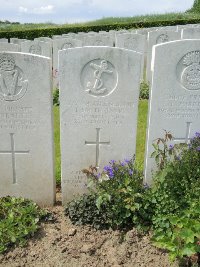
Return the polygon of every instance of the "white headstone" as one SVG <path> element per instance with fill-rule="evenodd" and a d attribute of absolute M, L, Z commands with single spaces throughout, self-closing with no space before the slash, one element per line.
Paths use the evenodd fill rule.
<path fill-rule="evenodd" d="M 21 52 L 34 54 L 52 58 L 52 48 L 51 43 L 42 41 L 35 40 L 33 41 L 28 41 L 21 43 Z"/>
<path fill-rule="evenodd" d="M 49 58 L 13 52 L 7 53 L 0 53 L 0 148 L 0 197 L 9 195 L 31 199 L 42 206 L 53 205 L 55 197 L 55 190 L 53 148 L 52 105 L 51 74 L 51 63 Z"/>
<path fill-rule="evenodd" d="M 160 45 L 154 46 L 153 55 L 152 68 L 153 74 L 152 87 L 150 99 L 149 118 L 148 134 L 147 139 L 146 157 L 145 178 L 147 182 L 151 182 L 152 177 L 151 170 L 155 170 L 155 159 L 151 158 L 153 150 L 152 142 L 157 139 L 164 136 L 164 129 L 171 132 L 174 138 L 174 140 L 170 144 L 183 142 L 187 143 L 194 133 L 200 130 L 200 50 L 200 40 L 185 40 L 181 41 L 176 41 Z"/>
<path fill-rule="evenodd" d="M 10 43 L 14 44 L 18 44 L 19 46 L 22 42 L 29 41 L 26 39 L 22 39 L 14 38 L 10 38 Z"/>
<path fill-rule="evenodd" d="M 4 38 L 0 38 L 0 43 L 4 42 L 2 43 L 8 43 L 8 39 Z"/>
<path fill-rule="evenodd" d="M 52 39 L 49 37 L 37 37 L 39 38 L 34 38 L 35 41 L 39 41 L 48 42 L 52 43 Z"/>
<path fill-rule="evenodd" d="M 53 35 L 52 37 L 53 41 L 55 39 L 63 39 L 63 36 L 61 35 Z"/>
<path fill-rule="evenodd" d="M 84 39 L 84 46 L 108 46 L 113 47 L 114 43 L 114 40 L 112 36 L 111 35 L 97 34 L 92 35 L 94 36 L 90 35 L 86 36 Z"/>
<path fill-rule="evenodd" d="M 179 32 L 171 30 L 156 30 L 158 31 L 153 31 L 148 33 L 148 39 L 147 58 L 147 66 L 146 73 L 147 81 L 151 83 L 152 74 L 151 69 L 152 50 L 153 46 L 157 44 L 161 44 L 163 43 L 181 39 L 181 32 Z"/>
<path fill-rule="evenodd" d="M 200 27 L 198 28 L 194 28 L 195 27 L 191 28 L 187 28 L 182 30 L 181 34 L 181 38 L 184 39 L 200 39 Z"/>
<path fill-rule="evenodd" d="M 53 86 L 54 88 L 58 88 L 58 81 L 59 77 L 58 66 L 58 51 L 60 50 L 77 47 L 82 47 L 82 43 L 83 44 L 81 40 L 70 38 L 61 38 L 53 40 Z"/>
<path fill-rule="evenodd" d="M 20 46 L 16 44 L 14 44 L 3 42 L 1 43 L 0 41 L 0 51 L 6 51 L 19 52 L 20 50 Z"/>
<path fill-rule="evenodd" d="M 142 55 L 141 74 L 141 79 L 143 79 L 144 67 L 144 60 L 146 45 L 146 39 L 144 35 L 127 33 L 123 33 L 125 34 L 117 34 L 116 37 L 115 46 L 118 47 L 127 49 L 132 50 L 138 52 L 140 52 Z"/>
<path fill-rule="evenodd" d="M 84 47 L 80 48 L 64 50 L 59 52 L 60 92 L 61 135 L 62 165 L 62 191 L 64 204 L 78 194 L 81 194 L 86 191 L 85 183 L 86 178 L 81 170 L 87 168 L 91 165 L 102 168 L 106 164 L 112 159 L 119 160 L 126 158 L 131 158 L 135 152 L 137 117 L 139 91 L 141 54 L 133 51 L 118 48 L 100 47 Z"/>

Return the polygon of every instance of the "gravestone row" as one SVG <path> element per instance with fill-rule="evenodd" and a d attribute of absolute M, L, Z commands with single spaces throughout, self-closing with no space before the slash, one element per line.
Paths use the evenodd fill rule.
<path fill-rule="evenodd" d="M 99 170 L 112 159 L 117 160 L 133 157 L 135 150 L 137 117 L 142 58 L 142 53 L 121 48 L 101 47 L 83 47 L 81 48 L 67 49 L 59 51 L 60 91 L 61 142 L 62 187 L 63 203 L 86 191 L 85 183 L 86 178 L 81 170 L 91 165 L 96 166 Z M 53 205 L 55 198 L 54 160 L 52 111 L 51 72 L 51 58 L 15 52 L 0 53 L 0 158 L 1 177 L 0 197 L 8 195 L 20 196 L 32 199 L 40 205 Z M 152 90 L 151 88 L 145 167 L 145 179 L 150 184 L 152 177 L 151 171 L 156 169 L 151 157 L 153 140 L 163 135 L 163 129 L 171 131 L 174 137 L 173 142 L 188 142 L 198 129 L 200 117 L 200 67 L 200 40 L 179 40 L 153 46 L 152 63 Z"/>
<path fill-rule="evenodd" d="M 151 83 L 151 69 L 152 47 L 157 44 L 175 40 L 186 39 L 200 39 L 199 24 L 196 25 L 184 25 L 148 28 L 137 30 L 130 30 L 108 31 L 110 32 L 100 31 L 99 33 L 93 32 L 83 33 L 85 32 L 75 33 L 71 33 L 60 35 L 54 35 L 52 39 L 47 37 L 43 37 L 37 38 L 33 41 L 29 41 L 24 39 L 12 38 L 11 37 L 10 42 L 20 47 L 14 46 L 9 44 L 7 39 L 0 39 L 0 51 L 20 51 L 26 53 L 38 54 L 43 56 L 52 57 L 53 65 L 53 88 L 59 88 L 58 55 L 58 51 L 64 49 L 75 47 L 90 46 L 108 46 L 112 47 L 114 46 L 129 49 L 143 54 L 143 57 L 141 67 L 141 79 Z"/>

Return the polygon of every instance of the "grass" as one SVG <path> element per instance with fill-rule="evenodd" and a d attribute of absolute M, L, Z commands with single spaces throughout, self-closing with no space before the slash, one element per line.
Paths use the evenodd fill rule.
<path fill-rule="evenodd" d="M 55 169 L 56 183 L 59 185 L 61 181 L 61 165 L 60 148 L 60 121 L 59 108 L 58 106 L 54 106 L 54 133 L 55 151 L 55 167 L 56 165 Z"/>
<path fill-rule="evenodd" d="M 130 17 L 109 17 L 100 19 L 93 21 L 88 22 L 85 24 L 90 25 L 101 25 L 106 24 L 125 23 L 142 22 L 146 22 L 165 21 L 170 21 L 182 19 L 196 19 L 200 18 L 200 14 L 198 13 L 166 13 L 164 14 L 153 14 Z"/>
<path fill-rule="evenodd" d="M 139 103 L 138 125 L 137 135 L 136 154 L 136 160 L 139 167 L 141 170 L 143 167 L 144 160 L 145 144 L 146 132 L 147 120 L 148 100 L 140 100 Z M 60 145 L 60 130 L 59 111 L 59 107 L 55 106 L 54 107 L 54 129 L 55 149 L 55 153 L 56 173 L 56 181 L 57 185 L 60 185 L 61 179 L 61 172 Z"/>
<path fill-rule="evenodd" d="M 136 149 L 136 161 L 140 169 L 143 169 L 144 159 L 145 150 L 146 136 L 147 121 L 148 105 L 148 100 L 141 100 L 139 101 L 138 120 L 137 130 Z"/>
<path fill-rule="evenodd" d="M 144 22 L 169 21 L 182 20 L 187 19 L 185 20 L 196 19 L 200 19 L 200 13 L 195 11 L 193 12 L 174 13 L 156 14 L 149 14 L 131 17 L 108 17 L 95 20 L 91 21 L 87 21 L 83 23 L 63 24 L 56 24 L 51 22 L 34 24 L 36 23 L 15 24 L 9 23 L 8 24 L 0 22 L 0 32 L 3 31 L 20 31 L 34 29 L 54 28 L 61 27 L 74 27 L 91 26 L 111 24 L 130 23 L 139 23 Z"/>

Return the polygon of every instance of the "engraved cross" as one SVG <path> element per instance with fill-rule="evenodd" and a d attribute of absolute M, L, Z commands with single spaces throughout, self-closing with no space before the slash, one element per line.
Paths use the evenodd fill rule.
<path fill-rule="evenodd" d="M 175 141 L 188 144 L 190 142 L 191 138 L 190 139 L 191 126 L 192 122 L 186 122 L 186 133 L 184 138 L 173 138 L 174 141 L 177 142 Z"/>
<path fill-rule="evenodd" d="M 23 150 L 15 150 L 15 144 L 14 137 L 14 133 L 10 133 L 11 146 L 11 150 L 5 150 L 1 151 L 0 149 L 0 154 L 11 154 L 12 158 L 12 164 L 13 180 L 13 184 L 16 184 L 17 183 L 16 172 L 16 160 L 15 155 L 18 154 L 28 154 L 29 152 L 29 150 L 21 151 Z"/>
<path fill-rule="evenodd" d="M 99 168 L 100 158 L 100 145 L 110 145 L 110 141 L 106 141 L 104 142 L 100 141 L 100 128 L 96 128 L 96 141 L 85 141 L 85 145 L 95 145 L 96 147 L 96 167 Z"/>

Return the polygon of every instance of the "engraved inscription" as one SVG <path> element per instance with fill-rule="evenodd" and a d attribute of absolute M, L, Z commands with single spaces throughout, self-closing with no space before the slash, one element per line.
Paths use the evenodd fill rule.
<path fill-rule="evenodd" d="M 62 46 L 62 50 L 63 49 L 73 48 L 74 46 L 72 43 L 68 42 L 66 43 Z"/>
<path fill-rule="evenodd" d="M 16 184 L 17 183 L 16 170 L 16 162 L 15 155 L 18 154 L 27 154 L 31 151 L 27 150 L 23 150 L 25 151 L 19 150 L 15 150 L 15 144 L 14 137 L 14 133 L 10 133 L 11 147 L 11 149 L 9 150 L 5 150 L 1 151 L 0 149 L 0 154 L 11 154 L 12 158 L 12 164 L 13 180 L 13 184 Z"/>
<path fill-rule="evenodd" d="M 0 130 L 4 129 L 12 131 L 17 130 L 36 130 L 37 127 L 39 123 L 39 118 L 34 115 L 32 107 L 7 106 L 3 106 L 1 107 L 0 108 Z"/>
<path fill-rule="evenodd" d="M 179 62 L 177 66 L 177 76 L 179 81 L 184 88 L 190 90 L 199 90 L 200 88 L 200 51 L 193 51 L 188 53 L 179 61 Z"/>
<path fill-rule="evenodd" d="M 195 119 L 200 118 L 200 95 L 195 94 L 187 95 L 175 95 L 171 94 L 169 95 L 164 95 L 162 100 L 160 100 L 158 111 L 164 118 L 171 118 L 178 119 L 182 118 Z"/>
<path fill-rule="evenodd" d="M 70 187 L 71 189 L 73 186 L 74 190 L 75 188 L 79 190 L 81 189 L 79 188 L 82 188 L 86 190 L 87 178 L 87 176 L 81 171 L 71 171 L 68 178 L 63 180 L 64 185 L 65 184 L 68 184 Z"/>
<path fill-rule="evenodd" d="M 96 140 L 94 141 L 85 141 L 85 145 L 95 145 L 96 147 L 96 162 L 95 166 L 98 168 L 99 168 L 100 162 L 100 146 L 103 145 L 110 145 L 110 141 L 103 141 L 105 142 L 100 141 L 100 128 L 96 128 Z"/>
<path fill-rule="evenodd" d="M 113 65 L 108 61 L 104 59 L 95 59 L 95 60 L 88 62 L 84 67 L 81 74 L 81 83 L 85 91 L 89 93 L 90 95 L 95 96 L 106 96 L 113 92 L 115 89 L 117 85 L 118 77 L 117 73 Z"/>
<path fill-rule="evenodd" d="M 156 40 L 156 44 L 159 44 L 164 43 L 169 41 L 169 36 L 166 34 L 162 34 L 158 36 Z"/>
<path fill-rule="evenodd" d="M 22 70 L 17 66 L 16 66 L 14 57 L 10 55 L 3 54 L 0 58 L 0 100 L 9 101 L 14 101 L 18 100 L 23 97 L 27 90 L 28 82 L 28 80 L 24 80 L 24 75 Z"/>
<path fill-rule="evenodd" d="M 40 55 L 42 54 L 42 49 L 40 45 L 38 44 L 33 44 L 35 45 L 31 45 L 29 51 L 31 54 L 35 54 Z"/>
<path fill-rule="evenodd" d="M 64 125 L 86 125 L 90 124 L 94 127 L 98 126 L 107 125 L 113 126 L 117 127 L 123 125 L 130 113 L 131 114 L 134 106 L 134 102 L 123 102 L 115 103 L 108 101 L 98 100 L 93 102 L 88 101 L 86 102 L 69 102 L 64 113 L 69 114 L 69 113 L 72 115 L 66 117 Z"/>

